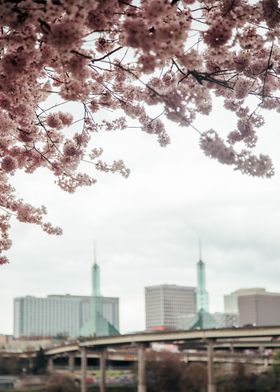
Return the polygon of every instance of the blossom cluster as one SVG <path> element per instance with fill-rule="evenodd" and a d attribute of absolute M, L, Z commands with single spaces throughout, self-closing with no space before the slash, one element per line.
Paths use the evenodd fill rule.
<path fill-rule="evenodd" d="M 255 157 L 252 150 L 258 141 L 257 130 L 265 123 L 261 110 L 274 110 L 280 113 L 280 99 L 277 94 L 280 87 L 280 9 L 277 0 L 149 0 L 24 0 L 10 1 L 0 0 L 1 47 L 0 60 L 0 265 L 8 261 L 3 254 L 11 245 L 8 235 L 10 217 L 15 216 L 19 221 L 39 224 L 48 234 L 60 234 L 61 230 L 44 221 L 45 207 L 35 208 L 17 198 L 9 180 L 19 169 L 31 173 L 44 166 L 54 174 L 56 183 L 65 191 L 74 192 L 77 187 L 95 185 L 96 179 L 80 170 L 81 161 L 90 161 L 96 170 L 107 172 L 118 172 L 127 178 L 129 171 L 121 160 L 109 164 L 100 159 L 103 150 L 92 144 L 92 136 L 95 132 L 123 130 L 132 126 L 157 137 L 159 144 L 165 147 L 170 141 L 164 120 L 166 118 L 186 128 L 191 126 L 197 115 L 209 115 L 212 109 L 214 95 L 224 99 L 224 107 L 236 115 L 236 129 L 228 130 L 226 139 L 215 130 L 201 130 L 200 145 L 206 155 L 245 173 L 253 176 L 270 177 L 274 172 L 271 160 L 264 154 Z M 78 119 L 66 109 L 69 102 L 77 102 L 84 114 L 82 119 Z M 59 98 L 59 104 L 46 106 L 50 97 Z M 74 131 L 68 132 L 67 127 Z"/>

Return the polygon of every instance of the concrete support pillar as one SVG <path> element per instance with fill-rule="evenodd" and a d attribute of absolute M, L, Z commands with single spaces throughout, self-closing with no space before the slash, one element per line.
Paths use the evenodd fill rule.
<path fill-rule="evenodd" d="M 74 372 L 75 364 L 75 354 L 69 354 L 68 359 L 68 368 L 69 372 L 73 373 Z"/>
<path fill-rule="evenodd" d="M 87 392 L 86 373 L 87 375 L 87 354 L 86 349 L 87 348 L 83 347 L 81 349 L 81 392 Z"/>
<path fill-rule="evenodd" d="M 267 368 L 269 367 L 269 361 L 268 357 L 265 357 L 264 360 L 264 367 Z"/>
<path fill-rule="evenodd" d="M 216 392 L 216 389 L 214 381 L 214 358 L 213 341 L 209 340 L 208 343 L 207 349 L 208 361 L 208 379 L 207 392 Z"/>
<path fill-rule="evenodd" d="M 260 346 L 259 347 L 259 351 L 260 355 L 264 355 L 265 351 L 265 347 L 262 345 Z"/>
<path fill-rule="evenodd" d="M 107 353 L 106 349 L 105 349 L 100 352 L 100 383 L 99 388 L 100 392 L 105 392 L 106 390 L 106 359 Z"/>
<path fill-rule="evenodd" d="M 54 358 L 50 357 L 48 359 L 47 371 L 50 373 L 53 372 L 54 368 L 53 359 Z"/>
<path fill-rule="evenodd" d="M 145 369 L 145 348 L 144 344 L 140 344 L 138 348 L 138 387 L 137 392 L 146 392 L 146 388 Z"/>
<path fill-rule="evenodd" d="M 28 362 L 28 366 L 31 371 L 33 367 L 33 358 L 29 358 Z"/>

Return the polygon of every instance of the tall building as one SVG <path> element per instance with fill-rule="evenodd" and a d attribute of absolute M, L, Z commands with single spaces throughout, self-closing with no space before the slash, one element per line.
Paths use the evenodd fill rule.
<path fill-rule="evenodd" d="M 101 296 L 100 287 L 100 269 L 95 260 L 92 270 L 92 296 L 50 295 L 45 298 L 39 298 L 31 296 L 22 297 L 14 299 L 14 337 L 29 336 L 52 336 L 63 335 L 71 337 L 88 336 L 102 336 L 119 334 L 119 298 L 113 297 L 105 297 Z"/>
<path fill-rule="evenodd" d="M 243 288 L 233 292 L 230 294 L 224 296 L 224 313 L 231 314 L 238 314 L 238 297 L 241 295 L 247 295 L 252 294 L 265 293 L 267 289 L 263 288 Z"/>
<path fill-rule="evenodd" d="M 200 258 L 197 264 L 197 312 L 201 311 L 202 310 L 206 312 L 208 312 L 209 305 L 208 294 L 206 290 L 206 284 L 205 269 L 205 265 L 200 256 Z"/>
<path fill-rule="evenodd" d="M 190 287 L 167 284 L 145 287 L 145 299 L 146 321 L 146 329 L 151 330 L 160 328 L 173 329 L 177 329 L 181 328 L 182 322 L 182 317 L 189 317 L 195 314 L 196 308 L 196 291 L 195 287 Z"/>
<path fill-rule="evenodd" d="M 261 293 L 250 294 L 242 295 L 238 296 L 238 306 L 240 322 L 241 326 L 247 325 L 262 326 L 273 326 L 280 325 L 280 293 L 273 293 L 263 292 Z"/>
<path fill-rule="evenodd" d="M 206 283 L 205 264 L 202 259 L 201 252 L 201 243 L 199 240 L 199 259 L 197 263 L 197 292 L 196 311 L 195 315 L 186 326 L 186 328 L 191 329 L 208 329 L 216 327 L 216 322 L 212 315 L 208 311 L 209 307 L 209 303 L 208 294 L 206 290 Z"/>
<path fill-rule="evenodd" d="M 90 306 L 90 297 L 63 295 L 50 295 L 45 298 L 41 298 L 30 296 L 22 297 L 14 299 L 14 337 L 29 336 L 50 336 L 63 335 L 73 337 L 79 336 L 80 329 L 87 318 Z"/>

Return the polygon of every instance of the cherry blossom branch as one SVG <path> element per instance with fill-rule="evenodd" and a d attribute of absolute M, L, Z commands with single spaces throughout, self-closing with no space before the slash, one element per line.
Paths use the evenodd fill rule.
<path fill-rule="evenodd" d="M 85 1 L 81 0 L 63 1 L 34 0 L 30 2 L 16 1 L 0 3 L 1 20 L 0 25 L 1 52 L 0 67 L 0 196 L 1 204 L 13 212 L 19 221 L 39 224 L 48 233 L 58 234 L 59 230 L 43 222 L 44 209 L 37 209 L 15 198 L 9 177 L 21 170 L 31 173 L 43 166 L 51 171 L 58 185 L 65 191 L 74 192 L 77 187 L 95 185 L 96 179 L 78 171 L 81 164 L 87 156 L 97 170 L 120 173 L 125 176 L 129 173 L 120 159 L 110 164 L 97 159 L 101 152 L 90 145 L 93 132 L 123 130 L 127 128 L 127 117 L 138 123 L 139 129 L 157 136 L 160 146 L 166 146 L 170 141 L 166 128 L 169 120 L 183 127 L 192 127 L 200 136 L 200 147 L 206 155 L 251 176 L 270 177 L 275 173 L 270 158 L 263 154 L 253 155 L 258 137 L 258 130 L 264 123 L 264 109 L 279 112 L 280 98 L 280 56 L 279 35 L 280 11 L 277 1 L 266 0 L 244 1 L 140 0 L 136 2 L 128 0 Z M 193 124 L 198 115 L 210 115 L 216 96 L 223 100 L 225 110 L 231 111 L 236 116 L 236 127 L 228 130 L 225 141 L 216 130 L 199 131 Z M 0 216 L 0 252 L 9 249 L 7 217 Z M 83 117 L 73 118 L 64 105 L 71 102 L 80 103 L 84 109 Z M 149 107 L 160 105 L 159 115 L 149 116 Z M 47 105 L 52 93 L 60 99 L 59 103 Z M 0 265 L 8 261 L 1 254 Z M 73 126 L 70 133 L 63 128 Z"/>

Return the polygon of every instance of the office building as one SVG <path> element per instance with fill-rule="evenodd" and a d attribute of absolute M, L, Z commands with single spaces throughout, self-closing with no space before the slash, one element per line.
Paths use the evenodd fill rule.
<path fill-rule="evenodd" d="M 103 320 L 98 322 L 101 326 L 98 331 L 90 331 L 88 334 L 82 333 L 83 328 L 92 317 L 93 301 L 91 296 L 54 295 L 50 295 L 44 298 L 30 296 L 15 298 L 14 303 L 14 337 L 30 336 L 60 336 L 58 335 L 73 337 L 99 335 L 109 335 L 109 325 L 112 330 L 119 330 L 119 298 L 100 297 L 100 309 L 99 318 Z M 108 328 L 106 330 L 104 324 L 107 324 Z"/>
<path fill-rule="evenodd" d="M 68 295 L 50 295 L 45 298 L 41 298 L 30 296 L 15 298 L 14 303 L 14 337 L 29 336 L 51 336 L 60 335 L 73 337 L 78 336 L 84 316 L 83 310 L 87 307 L 89 307 L 89 298 L 87 297 L 72 296 Z"/>
<path fill-rule="evenodd" d="M 262 292 L 264 293 L 259 293 L 243 295 L 238 295 L 238 308 L 240 320 L 240 326 L 250 325 L 257 326 L 280 326 L 280 293 L 274 293 Z"/>
<path fill-rule="evenodd" d="M 169 284 L 161 284 L 163 285 L 150 286 L 145 288 L 145 298 L 146 320 L 146 329 L 150 330 L 163 328 L 168 329 L 180 329 L 182 324 L 182 317 L 188 317 L 195 314 L 196 310 L 196 288 Z"/>
<path fill-rule="evenodd" d="M 266 288 L 243 288 L 233 292 L 230 294 L 224 296 L 224 313 L 231 314 L 238 314 L 238 298 L 240 295 L 244 295 L 255 294 L 261 293 L 261 294 L 266 292 Z"/>
<path fill-rule="evenodd" d="M 100 290 L 100 270 L 98 265 L 95 260 L 92 270 L 92 296 L 50 295 L 44 298 L 39 298 L 31 296 L 27 296 L 14 299 L 14 337 L 55 336 L 61 335 L 73 338 L 81 336 L 100 336 L 115 335 L 119 334 L 119 298 L 102 296 Z"/>

